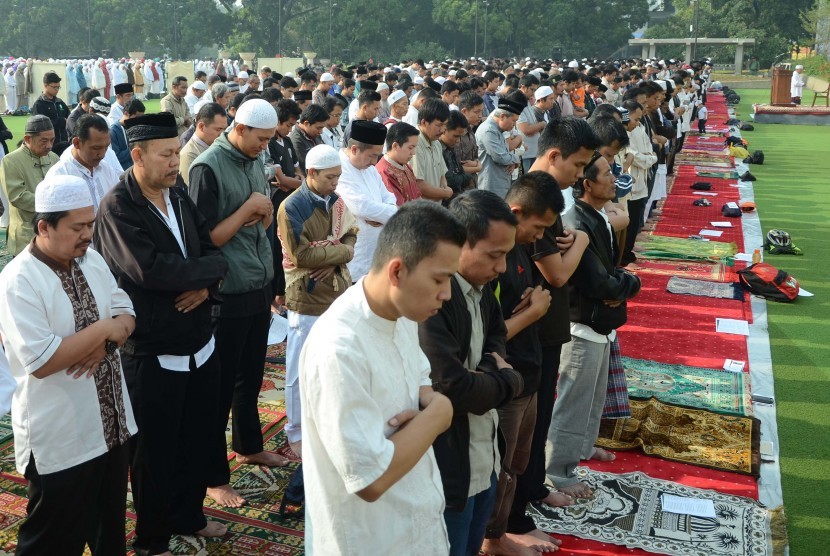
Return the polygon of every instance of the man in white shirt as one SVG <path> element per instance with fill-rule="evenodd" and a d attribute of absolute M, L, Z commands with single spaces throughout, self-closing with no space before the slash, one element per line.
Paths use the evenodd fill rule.
<path fill-rule="evenodd" d="M 347 266 L 353 280 L 357 280 L 368 273 L 382 227 L 397 211 L 396 197 L 385 186 L 375 165 L 381 156 L 386 135 L 386 127 L 376 122 L 364 120 L 352 121 L 351 140 L 340 152 L 342 171 L 338 186 L 338 193 L 343 199 L 347 207 L 357 220 L 359 230 L 354 250 L 354 256 Z"/>
<path fill-rule="evenodd" d="M 200 80 L 195 80 L 193 84 L 189 88 L 187 95 L 185 97 L 185 102 L 187 103 L 189 112 L 194 117 L 196 113 L 194 109 L 196 105 L 205 95 L 207 90 L 206 84 Z"/>
<path fill-rule="evenodd" d="M 175 189 L 179 167 L 176 120 L 169 112 L 134 117 L 124 123 L 132 147 L 133 166 L 104 199 L 96 216 L 95 244 L 121 286 L 135 303 L 137 329 L 122 349 L 125 378 L 141 434 L 135 439 L 131 465 L 132 493 L 138 517 L 134 547 L 141 554 L 172 556 L 168 544 L 173 533 L 220 537 L 228 532 L 224 525 L 206 520 L 203 510 L 208 481 L 203 462 L 210 457 L 211 427 L 204 426 L 213 416 L 219 400 L 219 367 L 211 321 L 211 306 L 218 303 L 218 287 L 229 265 L 211 239 L 207 223 L 188 196 Z"/>
<path fill-rule="evenodd" d="M 50 169 L 46 176 L 47 178 L 60 175 L 68 175 L 82 178 L 88 186 L 92 198 L 93 206 L 96 212 L 102 198 L 118 181 L 121 173 L 120 162 L 115 168 L 105 160 L 110 146 L 109 126 L 102 116 L 95 114 L 88 114 L 79 118 L 76 127 L 76 134 L 72 141 L 69 155 L 64 157 Z"/>
<path fill-rule="evenodd" d="M 803 65 L 796 65 L 795 70 L 792 75 L 791 82 L 791 102 L 797 105 L 801 105 L 801 100 L 803 88 L 806 84 L 806 81 L 803 74 L 804 69 Z"/>
<path fill-rule="evenodd" d="M 116 99 L 115 103 L 112 103 L 107 120 L 110 126 L 120 121 L 123 116 L 126 104 L 132 100 L 134 92 L 133 85 L 126 83 L 119 83 L 121 84 L 116 84 L 114 88 Z"/>
<path fill-rule="evenodd" d="M 40 183 L 35 193 L 35 240 L 0 272 L 0 328 L 11 371 L 17 383 L 12 406 L 16 467 L 29 480 L 27 518 L 19 529 L 16 553 L 24 556 L 54 554 L 81 556 L 87 543 L 94 554 L 126 554 L 124 519 L 127 492 L 128 442 L 137 432 L 118 352 L 135 327 L 133 305 L 125 292 L 119 288 L 101 256 L 90 248 L 94 215 L 91 195 L 85 181 L 73 176 L 53 176 Z"/>
<path fill-rule="evenodd" d="M 453 410 L 447 397 L 432 390 L 429 362 L 419 346 L 417 324 L 435 314 L 450 297 L 451 279 L 456 271 L 465 234 L 463 226 L 442 207 L 426 201 L 413 201 L 390 218 L 380 235 L 380 243 L 369 272 L 332 304 L 312 328 L 300 358 L 303 431 L 303 453 L 306 506 L 306 552 L 330 556 L 359 554 L 371 547 L 372 554 L 431 555 L 448 554 L 450 548 L 442 516 L 444 499 L 439 471 L 431 445 L 449 426 Z"/>

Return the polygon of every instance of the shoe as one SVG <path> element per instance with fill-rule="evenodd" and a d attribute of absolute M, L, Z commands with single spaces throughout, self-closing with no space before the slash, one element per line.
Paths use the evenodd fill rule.
<path fill-rule="evenodd" d="M 738 178 L 742 181 L 747 182 L 751 182 L 756 181 L 756 179 L 754 175 L 753 175 L 748 171 L 747 171 L 742 175 Z"/>

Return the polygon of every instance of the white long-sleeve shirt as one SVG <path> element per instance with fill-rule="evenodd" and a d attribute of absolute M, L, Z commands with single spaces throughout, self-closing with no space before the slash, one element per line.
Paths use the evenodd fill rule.
<path fill-rule="evenodd" d="M 803 87 L 807 84 L 803 73 L 799 73 L 796 71 L 792 73 L 791 84 L 791 97 L 802 97 Z"/>
<path fill-rule="evenodd" d="M 626 151 L 634 156 L 629 172 L 634 179 L 630 200 L 637 200 L 648 196 L 648 171 L 657 161 L 657 156 L 654 152 L 649 138 L 646 132 L 645 126 L 641 124 L 632 131 L 628 132 L 629 138 L 629 144 Z"/>
<path fill-rule="evenodd" d="M 359 227 L 353 258 L 347 265 L 352 278 L 355 282 L 369 272 L 380 232 L 382 228 L 369 225 L 369 221 L 385 224 L 397 211 L 396 197 L 385 186 L 376 168 L 372 166 L 364 170 L 359 170 L 352 165 L 345 151 L 341 149 L 340 154 L 342 173 L 337 186 L 337 192 L 343 199 L 347 207 L 357 220 Z"/>

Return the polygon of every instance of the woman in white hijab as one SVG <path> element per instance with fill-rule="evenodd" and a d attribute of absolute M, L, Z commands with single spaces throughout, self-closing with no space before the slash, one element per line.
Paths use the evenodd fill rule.
<path fill-rule="evenodd" d="M 13 67 L 9 66 L 6 70 L 5 78 L 6 90 L 6 105 L 7 113 L 13 113 L 17 108 L 16 84 Z"/>
<path fill-rule="evenodd" d="M 75 71 L 75 63 L 68 63 L 67 65 L 66 78 L 68 85 L 67 103 L 71 106 L 78 104 L 78 93 L 80 88 Z"/>

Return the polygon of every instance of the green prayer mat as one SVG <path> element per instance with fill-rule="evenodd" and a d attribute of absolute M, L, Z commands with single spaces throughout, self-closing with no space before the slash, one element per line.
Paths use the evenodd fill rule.
<path fill-rule="evenodd" d="M 735 263 L 732 258 L 738 251 L 737 245 L 733 242 L 704 241 L 700 240 L 656 235 L 649 235 L 638 242 L 637 256 L 649 259 L 667 259 L 720 262 L 731 266 Z"/>
<path fill-rule="evenodd" d="M 622 357 L 630 396 L 634 398 L 647 398 L 654 397 L 664 402 L 704 409 L 725 414 L 749 416 L 753 415 L 751 402 L 750 377 L 748 373 L 660 363 L 653 361 Z"/>

